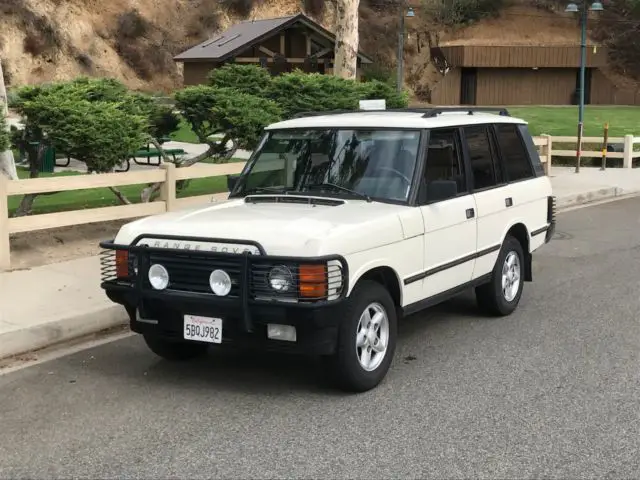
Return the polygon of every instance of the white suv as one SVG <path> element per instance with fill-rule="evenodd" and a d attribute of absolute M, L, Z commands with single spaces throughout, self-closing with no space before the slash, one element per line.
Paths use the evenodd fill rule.
<path fill-rule="evenodd" d="M 149 348 L 164 359 L 187 360 L 204 354 L 212 343 L 322 356 L 341 387 L 353 391 L 373 389 L 386 375 L 395 352 L 398 319 L 442 301 L 466 289 L 474 287 L 480 308 L 496 315 L 508 315 L 517 307 L 525 281 L 532 281 L 532 253 L 551 239 L 555 226 L 555 203 L 549 179 L 545 175 L 525 121 L 510 117 L 506 111 L 458 107 L 307 114 L 269 126 L 240 176 L 229 178 L 230 196 L 225 202 L 145 218 L 123 226 L 114 241 L 104 242 L 102 286 L 111 300 L 127 308 L 132 331 L 142 334 Z"/>

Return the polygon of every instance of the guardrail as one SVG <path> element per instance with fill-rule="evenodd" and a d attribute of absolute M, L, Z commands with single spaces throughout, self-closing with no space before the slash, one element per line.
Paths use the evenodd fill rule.
<path fill-rule="evenodd" d="M 160 169 L 129 172 L 71 176 L 64 176 L 10 181 L 0 174 L 0 271 L 10 269 L 10 234 L 76 225 L 142 217 L 172 211 L 178 209 L 225 199 L 229 193 L 224 192 L 216 194 L 177 198 L 176 193 L 176 182 L 182 180 L 221 176 L 240 173 L 246 162 L 239 162 L 217 165 L 201 164 L 196 167 L 176 168 L 174 164 L 163 164 Z M 162 183 L 159 199 L 151 202 L 34 215 L 12 218 L 8 217 L 8 196 L 57 192 L 153 183 Z M 562 149 L 554 150 L 554 144 L 576 144 L 576 137 L 556 137 L 542 135 L 534 138 L 534 143 L 538 148 L 546 174 L 550 174 L 553 157 L 575 157 L 576 150 Z M 607 145 L 622 145 L 622 151 L 606 151 L 605 165 L 607 159 L 623 159 L 623 168 L 632 168 L 634 158 L 640 158 L 640 151 L 634 151 L 634 145 L 640 142 L 640 137 L 629 135 L 623 137 L 611 137 L 607 139 Z M 591 145 L 596 144 L 602 149 L 604 137 L 585 137 L 582 144 Z M 590 150 L 581 152 L 584 158 L 602 157 L 602 150 Z"/>

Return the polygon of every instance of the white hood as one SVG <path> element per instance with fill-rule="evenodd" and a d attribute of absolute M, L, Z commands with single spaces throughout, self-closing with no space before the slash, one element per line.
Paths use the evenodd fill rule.
<path fill-rule="evenodd" d="M 400 241 L 404 235 L 399 214 L 407 207 L 359 200 L 336 200 L 336 205 L 311 204 L 307 203 L 247 202 L 243 199 L 233 199 L 209 206 L 173 212 L 144 218 L 123 226 L 115 240 L 119 244 L 130 244 L 141 235 L 193 237 L 210 238 L 220 240 L 251 240 L 259 243 L 268 255 L 313 256 L 339 253 L 345 255 Z"/>

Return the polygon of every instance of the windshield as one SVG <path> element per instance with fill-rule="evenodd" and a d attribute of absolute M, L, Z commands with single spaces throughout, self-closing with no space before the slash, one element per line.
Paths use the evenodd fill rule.
<path fill-rule="evenodd" d="M 233 195 L 270 192 L 329 192 L 333 195 L 343 195 L 395 201 L 407 201 L 415 167 L 420 136 L 420 130 L 356 129 L 297 129 L 291 130 L 270 131 L 263 139 L 248 170 L 239 180 Z"/>

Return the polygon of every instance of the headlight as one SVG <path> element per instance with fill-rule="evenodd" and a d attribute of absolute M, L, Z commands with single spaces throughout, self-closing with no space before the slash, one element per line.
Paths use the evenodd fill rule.
<path fill-rule="evenodd" d="M 222 270 L 217 269 L 212 272 L 209 279 L 210 287 L 215 294 L 219 296 L 224 296 L 228 295 L 231 290 L 232 284 L 230 276 L 226 272 Z"/>
<path fill-rule="evenodd" d="M 291 290 L 293 285 L 293 277 L 291 271 L 287 267 L 283 266 L 276 266 L 270 270 L 268 277 L 269 284 L 272 289 L 278 292 L 287 292 Z"/>
<path fill-rule="evenodd" d="M 169 276 L 168 272 L 165 267 L 159 264 L 153 264 L 149 269 L 148 274 L 148 278 L 151 285 L 154 289 L 158 290 L 162 290 L 168 287 L 169 281 Z"/>

